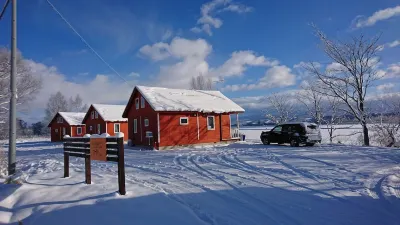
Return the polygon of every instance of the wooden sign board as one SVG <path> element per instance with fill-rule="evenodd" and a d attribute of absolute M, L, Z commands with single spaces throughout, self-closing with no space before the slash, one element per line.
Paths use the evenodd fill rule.
<path fill-rule="evenodd" d="M 106 161 L 107 159 L 106 142 L 106 138 L 91 138 L 90 141 L 90 160 Z"/>

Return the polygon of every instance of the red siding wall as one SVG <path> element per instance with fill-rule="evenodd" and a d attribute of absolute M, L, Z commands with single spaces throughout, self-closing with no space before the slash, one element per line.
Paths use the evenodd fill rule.
<path fill-rule="evenodd" d="M 84 135 L 85 133 L 85 125 L 81 125 L 78 127 L 82 127 L 82 133 L 81 135 L 77 135 L 77 127 L 79 126 L 71 126 L 64 120 L 63 119 L 63 123 L 57 123 L 57 118 L 62 116 L 58 115 L 57 116 L 53 121 L 51 125 L 51 141 L 54 142 L 58 142 L 63 141 L 63 136 L 65 135 L 69 135 L 72 137 L 80 137 Z M 65 128 L 65 134 L 63 134 L 63 128 Z M 57 133 L 56 131 L 57 129 Z"/>
<path fill-rule="evenodd" d="M 207 143 L 213 143 L 222 141 L 223 140 L 230 140 L 230 123 L 228 114 L 224 114 L 222 115 L 218 114 L 188 113 L 181 112 L 177 113 L 160 113 L 160 147 L 166 146 L 185 145 Z M 208 130 L 207 125 L 207 116 L 214 116 L 215 120 L 215 130 Z M 188 117 L 189 121 L 189 125 L 180 125 L 180 117 Z M 221 139 L 221 131 L 220 122 L 222 118 L 222 140 Z"/>
<path fill-rule="evenodd" d="M 120 124 L 120 132 L 124 133 L 124 141 L 127 141 L 128 139 L 128 122 L 106 122 L 107 126 L 107 133 L 111 136 L 115 136 L 114 128 L 114 124 Z"/>
<path fill-rule="evenodd" d="M 91 113 L 92 111 L 95 112 L 95 109 L 91 106 L 88 111 L 87 114 L 88 115 L 85 121 L 84 122 L 86 125 L 86 132 L 89 134 L 101 134 L 106 132 L 106 121 L 105 123 L 99 114 L 97 118 L 92 119 L 91 117 Z M 97 127 L 99 123 L 100 125 L 100 132 L 98 132 Z"/>
<path fill-rule="evenodd" d="M 153 146 L 154 142 L 158 142 L 158 137 L 157 114 L 146 101 L 144 106 L 146 107 L 142 108 L 141 103 L 141 94 L 136 90 L 134 94 L 134 99 L 139 98 L 139 105 L 140 103 L 139 109 L 136 109 L 135 100 L 129 110 L 128 117 L 128 128 L 129 138 L 132 142 L 132 144 L 136 145 L 140 145 Z M 153 133 L 153 137 L 150 141 L 146 136 L 146 131 L 150 131 Z M 134 133 L 134 119 L 137 119 L 137 133 Z M 149 119 L 149 126 L 145 128 L 144 120 Z"/>

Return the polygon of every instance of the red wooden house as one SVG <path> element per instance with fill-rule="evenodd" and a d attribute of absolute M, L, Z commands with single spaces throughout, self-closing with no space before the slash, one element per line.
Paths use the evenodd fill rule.
<path fill-rule="evenodd" d="M 85 113 L 66 112 L 58 112 L 53 118 L 49 124 L 48 127 L 50 127 L 51 131 L 51 141 L 53 142 L 57 142 L 62 141 L 64 136 L 68 135 L 72 137 L 80 137 L 84 136 L 86 132 L 86 128 L 84 124 L 82 124 L 82 121 L 85 115 Z"/>
<path fill-rule="evenodd" d="M 128 119 L 121 117 L 125 107 L 124 105 L 114 105 L 96 104 L 92 104 L 88 110 L 82 121 L 82 123 L 86 125 L 87 133 L 90 134 L 98 134 L 107 133 L 111 136 L 115 136 L 115 133 L 120 132 L 124 133 L 124 141 L 128 140 Z"/>
<path fill-rule="evenodd" d="M 136 86 L 123 113 L 123 118 L 128 118 L 129 138 L 133 145 L 150 146 L 155 146 L 159 149 L 167 149 L 176 146 L 183 146 L 210 143 L 225 142 L 239 139 L 238 128 L 232 128 L 231 124 L 231 115 L 236 114 L 236 124 L 238 124 L 238 114 L 245 110 L 218 91 L 185 90 L 154 87 Z"/>

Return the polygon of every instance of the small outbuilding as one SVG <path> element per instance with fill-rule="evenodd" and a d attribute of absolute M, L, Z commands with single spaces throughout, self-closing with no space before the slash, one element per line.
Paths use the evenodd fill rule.
<path fill-rule="evenodd" d="M 92 104 L 89 108 L 87 112 L 82 121 L 82 123 L 86 125 L 87 133 L 90 134 L 98 134 L 107 133 L 111 136 L 115 136 L 115 133 L 120 132 L 124 133 L 124 141 L 128 140 L 128 119 L 121 117 L 125 107 L 124 105 L 116 105 L 96 104 Z"/>
<path fill-rule="evenodd" d="M 158 149 L 165 149 L 172 148 L 176 146 L 188 146 L 192 145 L 233 141 L 239 139 L 239 113 L 243 113 L 244 109 L 218 91 L 189 90 L 154 87 L 136 86 L 132 93 L 122 116 L 128 119 L 128 135 L 130 140 L 133 145 L 146 146 L 152 146 Z M 232 116 L 236 121 L 236 127 L 232 126 Z"/>
<path fill-rule="evenodd" d="M 85 124 L 82 124 L 82 121 L 85 115 L 85 113 L 66 112 L 58 112 L 53 118 L 49 124 L 48 127 L 50 128 L 51 136 L 51 141 L 54 142 L 58 142 L 63 141 L 63 136 L 68 135 L 72 137 L 80 137 L 84 136 L 86 132 L 86 128 Z"/>

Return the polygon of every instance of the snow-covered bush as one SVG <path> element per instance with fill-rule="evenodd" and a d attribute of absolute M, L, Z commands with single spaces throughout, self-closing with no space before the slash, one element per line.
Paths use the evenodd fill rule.
<path fill-rule="evenodd" d="M 400 118 L 392 118 L 385 123 L 379 124 L 375 124 L 371 130 L 373 131 L 373 135 L 372 137 L 373 141 L 377 143 L 379 146 L 386 147 L 393 147 L 400 139 Z"/>

